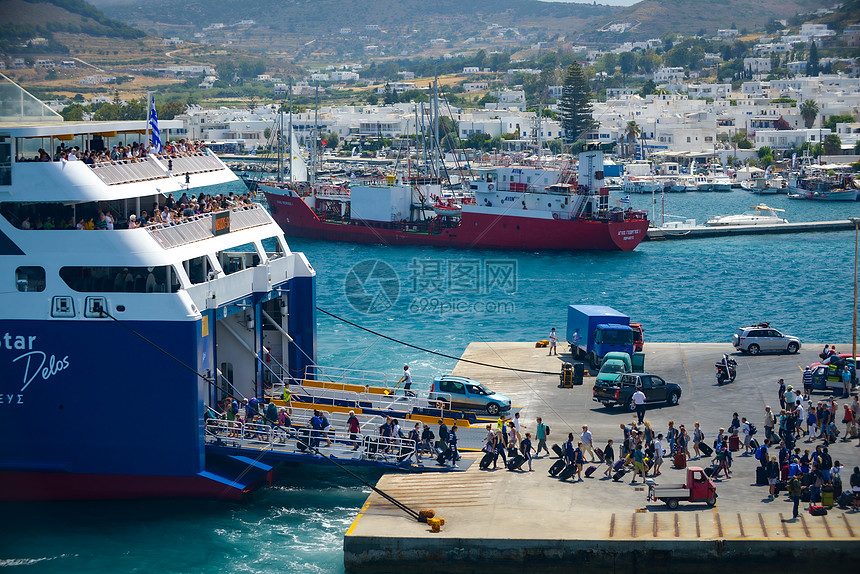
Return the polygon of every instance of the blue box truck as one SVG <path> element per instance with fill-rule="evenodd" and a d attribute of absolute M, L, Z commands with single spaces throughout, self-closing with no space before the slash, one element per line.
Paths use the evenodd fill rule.
<path fill-rule="evenodd" d="M 629 354 L 632 358 L 634 351 L 634 331 L 629 325 L 630 321 L 629 317 L 607 306 L 589 305 L 568 305 L 567 340 L 574 358 L 590 362 L 592 369 L 598 369 L 603 358 L 608 352 L 623 352 Z"/>

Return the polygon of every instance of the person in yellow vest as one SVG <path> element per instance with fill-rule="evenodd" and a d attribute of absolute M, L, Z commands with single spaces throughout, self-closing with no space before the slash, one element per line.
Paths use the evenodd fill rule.
<path fill-rule="evenodd" d="M 288 415 L 292 416 L 291 407 L 291 394 L 289 384 L 285 384 L 282 398 L 286 406 Z"/>

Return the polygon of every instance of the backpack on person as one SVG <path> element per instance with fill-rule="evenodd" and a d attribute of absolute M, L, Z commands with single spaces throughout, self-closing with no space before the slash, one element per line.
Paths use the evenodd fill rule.
<path fill-rule="evenodd" d="M 763 453 L 764 445 L 760 445 L 756 450 L 754 455 L 756 460 L 761 460 L 763 455 Z"/>
<path fill-rule="evenodd" d="M 544 429 L 545 437 L 549 437 L 550 435 L 550 428 L 548 425 L 544 425 Z"/>
<path fill-rule="evenodd" d="M 752 436 L 756 434 L 757 433 L 757 429 L 753 423 L 749 422 L 748 421 L 749 431 L 749 435 Z"/>

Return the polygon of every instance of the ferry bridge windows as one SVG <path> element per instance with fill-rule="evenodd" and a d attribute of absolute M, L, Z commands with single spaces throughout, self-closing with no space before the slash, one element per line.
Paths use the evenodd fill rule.
<path fill-rule="evenodd" d="M 0 142 L 0 185 L 7 186 L 12 185 L 11 175 L 12 171 L 11 156 L 12 158 L 11 147 L 11 143 L 7 142 Z"/>
<path fill-rule="evenodd" d="M 285 252 L 281 243 L 277 237 L 271 237 L 263 240 L 262 244 L 269 260 L 280 258 L 285 256 Z"/>
<path fill-rule="evenodd" d="M 180 287 L 177 275 L 170 266 L 146 267 L 132 267 L 106 266 L 102 267 L 82 266 L 67 266 L 60 269 L 60 276 L 69 287 L 78 292 L 114 292 L 137 293 L 176 293 Z"/>
<path fill-rule="evenodd" d="M 215 272 L 209 260 L 208 256 L 205 255 L 184 261 L 183 265 L 188 276 L 192 284 L 198 284 L 206 282 L 209 277 L 209 272 Z"/>
<path fill-rule="evenodd" d="M 18 292 L 41 292 L 45 290 L 46 280 L 46 275 L 43 267 L 35 266 L 23 266 L 16 269 L 16 284 Z"/>

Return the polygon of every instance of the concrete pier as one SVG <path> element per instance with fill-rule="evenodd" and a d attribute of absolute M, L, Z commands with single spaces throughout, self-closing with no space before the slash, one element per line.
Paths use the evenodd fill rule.
<path fill-rule="evenodd" d="M 763 571 L 802 571 L 832 560 L 852 560 L 860 544 L 860 513 L 833 508 L 825 517 L 814 517 L 805 512 L 795 521 L 785 494 L 770 502 L 766 487 L 755 486 L 755 468 L 760 463 L 751 455 L 735 452 L 732 478 L 717 481 L 718 506 L 684 503 L 674 512 L 661 503 L 648 503 L 641 480 L 631 486 L 629 473 L 620 483 L 603 477 L 604 465 L 583 482 L 559 481 L 546 473 L 555 457 L 535 459 L 535 472 L 481 471 L 476 464 L 457 474 L 385 475 L 377 486 L 416 510 L 432 509 L 446 521 L 440 533 L 431 533 L 427 525 L 413 520 L 374 493 L 370 496 L 344 538 L 345 564 L 349 572 L 473 572 L 572 571 L 633 573 L 650 572 L 725 572 L 727 567 L 751 567 Z M 651 406 L 645 416 L 656 432 L 665 433 L 669 419 L 692 430 L 693 422 L 700 422 L 709 445 L 720 427 L 728 427 L 734 410 L 747 417 L 761 430 L 755 437 L 762 441 L 765 404 L 778 410 L 777 379 L 784 378 L 788 384 L 800 385 L 800 368 L 815 361 L 821 345 L 807 344 L 798 355 L 738 355 L 738 379 L 732 384 L 716 386 L 713 363 L 725 352 L 735 352 L 729 344 L 645 343 L 646 371 L 682 385 L 683 393 L 678 407 Z M 477 378 L 522 407 L 521 420 L 532 433 L 537 415 L 552 429 L 548 443 L 562 443 L 571 431 L 578 439 L 583 423 L 593 432 L 596 446 L 603 447 L 609 437 L 620 443 L 619 424 L 636 419 L 632 412 L 606 408 L 590 399 L 593 378 L 587 377 L 583 386 L 560 390 L 558 375 L 530 375 L 460 363 L 454 373 Z M 530 343 L 472 343 L 462 357 L 493 364 L 557 372 L 570 355 L 550 356 Z M 830 454 L 847 468 L 842 482 L 848 489 L 848 475 L 860 462 L 857 439 L 830 445 Z M 682 483 L 685 470 L 673 469 L 668 458 L 656 482 L 664 484 Z M 710 466 L 710 459 L 690 460 L 690 466 Z M 815 444 L 802 439 L 796 445 L 814 450 Z M 813 395 L 813 402 L 826 396 Z"/>
<path fill-rule="evenodd" d="M 839 220 L 835 221 L 822 221 L 789 223 L 769 225 L 736 225 L 709 227 L 705 226 L 669 228 L 665 227 L 649 228 L 646 233 L 646 240 L 654 241 L 661 240 L 672 240 L 741 235 L 774 234 L 824 232 L 850 230 L 854 229 L 854 225 L 848 220 Z"/>

